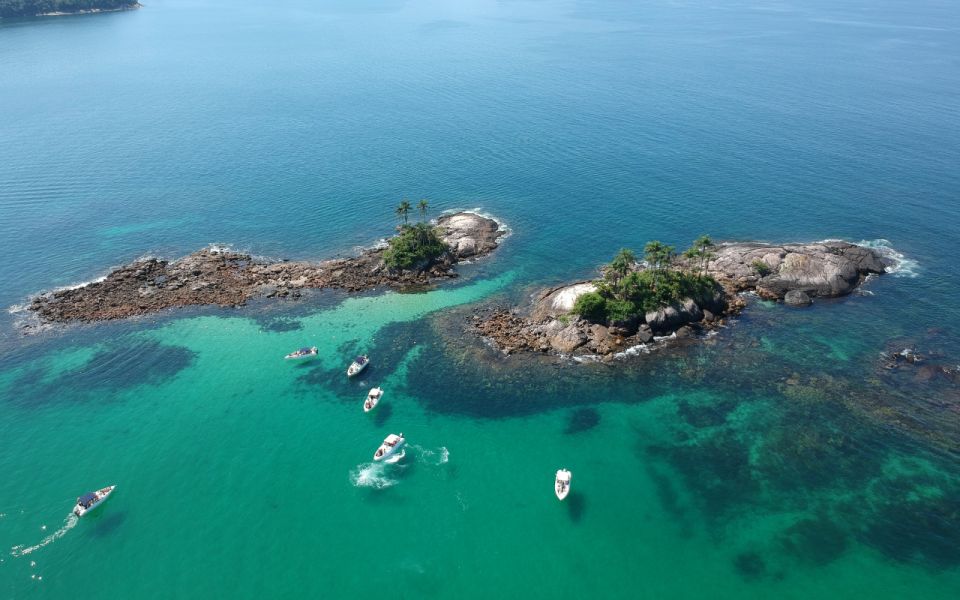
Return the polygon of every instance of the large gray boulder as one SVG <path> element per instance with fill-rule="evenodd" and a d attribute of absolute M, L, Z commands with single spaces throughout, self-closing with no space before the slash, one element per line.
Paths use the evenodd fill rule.
<path fill-rule="evenodd" d="M 876 250 L 844 242 L 832 241 L 812 244 L 786 244 L 777 246 L 759 243 L 740 243 L 720 245 L 716 251 L 716 258 L 709 263 L 708 270 L 715 277 L 728 281 L 741 288 L 755 287 L 761 295 L 782 299 L 789 290 L 801 290 L 811 296 L 833 297 L 846 295 L 853 291 L 867 274 L 885 272 L 886 268 L 883 257 Z M 764 269 L 757 269 L 758 264 L 766 265 Z"/>
<path fill-rule="evenodd" d="M 645 316 L 646 323 L 654 333 L 660 334 L 673 331 L 684 325 L 702 320 L 704 315 L 702 309 L 691 299 L 685 299 L 682 303 L 665 307 L 655 311 L 647 312 Z"/>
<path fill-rule="evenodd" d="M 580 329 L 576 323 L 567 326 L 549 337 L 549 342 L 551 347 L 558 352 L 565 354 L 569 354 L 587 342 L 588 338 L 586 334 Z"/>
<path fill-rule="evenodd" d="M 499 238 L 505 233 L 495 220 L 470 212 L 460 212 L 455 214 L 445 215 L 439 218 L 436 225 L 441 229 L 443 240 L 450 246 L 451 252 L 455 258 L 460 259 L 487 254 L 497 247 Z"/>
<path fill-rule="evenodd" d="M 810 305 L 813 302 L 808 294 L 801 290 L 789 290 L 784 297 L 784 303 L 789 306 L 801 307 Z"/>

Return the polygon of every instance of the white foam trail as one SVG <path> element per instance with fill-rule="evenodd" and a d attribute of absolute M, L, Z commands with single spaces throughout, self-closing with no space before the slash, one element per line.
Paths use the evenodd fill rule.
<path fill-rule="evenodd" d="M 350 472 L 350 479 L 352 484 L 356 487 L 367 487 L 377 489 L 384 489 L 392 486 L 398 483 L 398 481 L 387 476 L 386 472 L 387 470 L 386 465 L 379 463 L 365 463 L 360 465 Z"/>
<path fill-rule="evenodd" d="M 449 461 L 449 451 L 444 445 L 437 449 L 428 449 L 418 445 L 410 445 L 409 448 L 413 450 L 418 460 L 430 465 L 437 466 L 445 464 Z"/>
<path fill-rule="evenodd" d="M 11 555 L 15 557 L 25 556 L 37 550 L 46 546 L 62 537 L 71 529 L 76 526 L 79 520 L 72 512 L 65 519 L 62 527 L 53 533 L 49 535 L 37 544 L 26 548 L 22 545 L 11 547 Z"/>
<path fill-rule="evenodd" d="M 902 253 L 894 249 L 889 241 L 885 239 L 877 239 L 873 240 L 861 240 L 857 245 L 877 250 L 886 261 L 890 263 L 887 269 L 887 273 L 900 277 L 915 278 L 920 276 L 920 268 L 919 263 L 915 260 L 908 258 Z"/>

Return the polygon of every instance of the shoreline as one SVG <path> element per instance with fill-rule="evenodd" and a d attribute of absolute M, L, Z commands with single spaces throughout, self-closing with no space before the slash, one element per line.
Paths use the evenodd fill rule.
<path fill-rule="evenodd" d="M 81 9 L 74 11 L 58 11 L 43 13 L 39 13 L 31 16 L 38 17 L 53 17 L 103 13 L 120 12 L 136 10 L 141 8 L 144 6 L 138 2 L 137 2 L 132 5 L 123 7 L 111 8 L 101 8 Z"/>

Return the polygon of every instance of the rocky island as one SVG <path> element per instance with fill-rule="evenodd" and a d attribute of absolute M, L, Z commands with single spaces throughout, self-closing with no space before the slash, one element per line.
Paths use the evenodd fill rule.
<path fill-rule="evenodd" d="M 667 336 L 682 338 L 723 325 L 726 317 L 742 310 L 746 304 L 741 292 L 753 292 L 763 298 L 805 307 L 816 298 L 831 298 L 851 294 L 869 274 L 883 274 L 890 266 L 877 250 L 839 241 L 805 244 L 728 243 L 716 245 L 705 235 L 681 255 L 658 241 L 645 246 L 645 262 L 640 262 L 631 250 L 622 249 L 610 264 L 601 268 L 601 277 L 539 291 L 529 305 L 510 309 L 499 308 L 475 316 L 471 328 L 506 354 L 525 351 L 610 359 L 617 353 Z"/>
<path fill-rule="evenodd" d="M 123 318 L 155 312 L 169 308 L 196 305 L 241 306 L 252 298 L 299 296 L 303 290 L 329 288 L 358 292 L 381 287 L 400 289 L 424 286 L 438 279 L 456 277 L 454 265 L 463 260 L 488 254 L 496 248 L 504 231 L 495 220 L 470 212 L 461 212 L 442 216 L 433 224 L 425 222 L 426 203 L 419 206 L 425 220 L 415 224 L 406 223 L 410 205 L 404 201 L 397 210 L 403 221 L 398 234 L 385 242 L 354 257 L 315 262 L 299 261 L 266 261 L 246 254 L 214 248 L 206 248 L 174 261 L 151 258 L 139 260 L 114 270 L 101 280 L 78 287 L 41 294 L 33 299 L 29 307 L 44 323 L 88 322 Z"/>

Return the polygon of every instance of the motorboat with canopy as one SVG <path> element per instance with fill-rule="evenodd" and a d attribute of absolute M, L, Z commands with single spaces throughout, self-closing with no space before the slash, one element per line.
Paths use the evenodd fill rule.
<path fill-rule="evenodd" d="M 315 346 L 313 347 L 304 347 L 292 352 L 285 356 L 285 359 L 298 359 L 307 357 L 311 356 L 315 356 L 318 354 L 318 350 Z"/>
<path fill-rule="evenodd" d="M 353 361 L 349 367 L 347 371 L 347 376 L 352 377 L 358 374 L 364 370 L 369 364 L 369 358 L 365 355 L 362 355 L 355 357 Z"/>
<path fill-rule="evenodd" d="M 82 496 L 78 497 L 77 502 L 72 512 L 78 517 L 81 517 L 100 506 L 112 493 L 116 485 L 103 488 L 94 492 L 88 493 Z"/>

